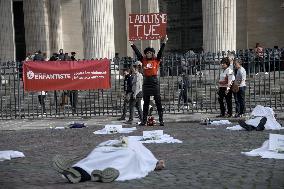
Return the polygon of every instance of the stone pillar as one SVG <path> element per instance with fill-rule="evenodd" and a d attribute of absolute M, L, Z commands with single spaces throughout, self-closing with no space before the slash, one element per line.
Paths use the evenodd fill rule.
<path fill-rule="evenodd" d="M 26 48 L 26 52 L 34 53 L 35 51 L 40 50 L 44 53 L 48 53 L 46 54 L 49 55 L 49 42 L 48 21 L 48 15 L 47 13 L 48 5 L 46 0 L 24 0 L 23 2 L 24 18 L 25 30 Z"/>
<path fill-rule="evenodd" d="M 202 0 L 203 24 L 203 47 L 205 52 L 215 52 L 232 50 L 236 50 L 236 0 Z"/>
<path fill-rule="evenodd" d="M 151 13 L 159 13 L 159 4 L 158 0 L 148 0 L 148 12 Z M 146 41 L 146 45 L 149 46 L 153 47 L 158 52 L 159 47 L 160 49 L 160 40 L 148 40 L 150 41 Z"/>
<path fill-rule="evenodd" d="M 115 53 L 114 38 L 114 29 L 113 6 L 113 0 L 81 0 L 82 16 L 81 16 L 83 28 L 83 33 L 82 31 L 84 46 L 84 59 L 99 58 L 113 58 Z"/>
<path fill-rule="evenodd" d="M 13 1 L 11 0 L 0 0 L 0 27 L 1 25 L 0 34 L 0 62 L 7 61 L 14 61 L 15 59 L 15 51 L 14 28 L 13 9 Z"/>
<path fill-rule="evenodd" d="M 151 13 L 158 13 L 159 11 L 159 7 L 158 0 L 138 0 L 136 1 L 132 1 L 132 5 L 131 10 L 132 8 L 132 13 L 138 13 L 136 14 L 142 13 L 140 14 Z M 141 41 L 135 41 L 135 44 L 140 51 L 141 49 L 141 53 L 143 54 L 143 50 L 147 47 L 153 47 L 157 53 L 160 47 L 160 40 L 143 40 Z"/>
<path fill-rule="evenodd" d="M 58 52 L 59 49 L 63 48 L 62 29 L 62 23 L 61 4 L 61 0 L 51 0 L 53 1 L 49 1 L 48 11 L 49 15 L 48 17 L 49 19 L 49 37 L 50 49 L 50 53 Z"/>

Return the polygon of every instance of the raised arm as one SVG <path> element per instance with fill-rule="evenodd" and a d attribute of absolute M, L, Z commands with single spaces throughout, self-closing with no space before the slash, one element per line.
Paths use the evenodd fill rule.
<path fill-rule="evenodd" d="M 143 58 L 142 54 L 140 52 L 134 44 L 130 41 L 131 42 L 129 42 L 132 48 L 136 55 L 138 60 L 142 62 Z"/>
<path fill-rule="evenodd" d="M 161 46 L 159 51 L 157 55 L 157 59 L 160 60 L 162 57 L 163 52 L 168 39 L 166 35 L 165 38 L 164 38 Z"/>

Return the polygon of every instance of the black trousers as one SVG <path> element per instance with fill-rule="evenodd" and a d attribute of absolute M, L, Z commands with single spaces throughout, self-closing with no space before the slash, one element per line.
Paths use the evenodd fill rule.
<path fill-rule="evenodd" d="M 236 114 L 244 114 L 245 112 L 245 94 L 246 86 L 242 86 L 244 87 L 239 87 L 239 91 L 236 93 L 234 93 L 234 97 L 236 106 Z"/>
<path fill-rule="evenodd" d="M 218 99 L 220 105 L 221 115 L 225 116 L 226 110 L 224 103 L 224 98 L 225 98 L 227 106 L 227 111 L 228 115 L 232 115 L 232 92 L 230 89 L 229 91 L 226 95 L 225 91 L 226 93 L 226 87 L 220 87 L 218 93 L 219 96 Z"/>
<path fill-rule="evenodd" d="M 70 101 L 73 112 L 75 109 L 76 111 L 78 99 L 78 91 L 76 90 L 71 90 L 69 93 L 70 97 Z"/>
<path fill-rule="evenodd" d="M 143 109 L 143 119 L 142 123 L 146 124 L 147 120 L 148 113 L 149 109 L 150 97 L 150 95 L 148 95 L 144 94 L 143 97 L 144 102 Z M 161 101 L 161 97 L 159 93 L 158 95 L 154 95 L 154 98 L 158 113 L 159 117 L 159 122 L 163 122 L 163 111 Z"/>
<path fill-rule="evenodd" d="M 38 99 L 42 109 L 43 113 L 47 112 L 46 111 L 45 105 L 45 101 L 46 95 L 38 95 Z"/>
<path fill-rule="evenodd" d="M 134 116 L 134 107 L 136 107 L 136 109 L 137 109 L 140 121 L 141 122 L 143 121 L 142 117 L 142 113 L 141 102 L 142 98 L 141 97 L 139 98 L 135 98 L 134 100 L 133 96 L 132 94 L 129 102 L 129 109 L 130 113 L 129 120 L 132 121 Z"/>

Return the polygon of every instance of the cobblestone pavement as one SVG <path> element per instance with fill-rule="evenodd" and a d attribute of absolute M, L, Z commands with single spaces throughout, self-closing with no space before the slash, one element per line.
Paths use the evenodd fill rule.
<path fill-rule="evenodd" d="M 117 138 L 122 134 L 108 135 L 94 135 L 93 131 L 100 129 L 102 124 L 89 124 L 89 128 L 57 130 L 46 127 L 42 129 L 18 129 L 10 130 L 2 128 L 0 134 L 0 150 L 16 150 L 24 152 L 26 158 L 13 159 L 9 161 L 0 162 L 0 188 L 6 189 L 21 188 L 54 188 L 58 189 L 81 188 L 117 189 L 136 188 L 182 188 L 278 188 L 284 188 L 284 160 L 264 159 L 257 157 L 248 157 L 241 154 L 242 151 L 248 151 L 260 147 L 265 140 L 269 138 L 269 133 L 275 133 L 284 134 L 284 130 L 276 131 L 251 132 L 241 131 L 233 131 L 225 130 L 226 126 L 213 126 L 201 125 L 197 123 L 171 123 L 167 122 L 165 127 L 162 128 L 167 133 L 184 142 L 181 144 L 148 144 L 146 145 L 158 159 L 165 159 L 167 168 L 159 172 L 151 172 L 146 178 L 123 182 L 103 183 L 86 182 L 75 184 L 70 184 L 52 169 L 51 162 L 52 157 L 57 154 L 67 155 L 70 158 L 80 159 L 84 157 L 99 143 L 113 138 Z M 142 130 L 161 129 L 161 127 L 138 127 L 138 130 L 127 135 L 141 135 Z M 115 120 L 115 118 L 108 118 L 108 120 Z M 38 121 L 40 125 L 45 121 Z M 63 124 L 66 120 L 61 120 Z"/>

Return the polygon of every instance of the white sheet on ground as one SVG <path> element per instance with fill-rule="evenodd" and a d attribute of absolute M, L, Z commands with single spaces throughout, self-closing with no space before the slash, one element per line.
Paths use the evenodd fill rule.
<path fill-rule="evenodd" d="M 75 164 L 74 166 L 79 167 L 83 169 L 90 174 L 94 170 L 102 170 L 108 167 L 111 167 L 119 170 L 120 174 L 116 181 L 121 181 L 141 178 L 146 176 L 150 172 L 154 170 L 156 166 L 157 160 L 151 152 L 140 142 L 129 139 L 127 147 L 113 147 L 112 145 L 120 142 L 117 140 L 110 140 L 102 143 L 98 146 L 85 158 Z"/>
<path fill-rule="evenodd" d="M 255 127 L 257 127 L 260 121 L 263 117 L 267 117 L 267 121 L 265 125 L 265 130 L 277 130 L 284 129 L 277 121 L 275 118 L 273 109 L 269 107 L 265 107 L 260 105 L 257 105 L 253 110 L 251 114 L 252 118 L 253 116 L 254 118 L 247 120 L 246 119 L 246 123 Z M 241 129 L 237 129 L 241 127 L 234 126 L 232 127 L 228 127 L 225 129 L 236 130 L 243 130 Z"/>
<path fill-rule="evenodd" d="M 274 151 L 270 151 L 269 148 L 269 140 L 266 140 L 261 147 L 253 150 L 249 152 L 240 152 L 243 154 L 249 156 L 261 156 L 261 158 L 267 158 L 280 159 L 284 159 L 284 153 L 279 153 Z"/>
<path fill-rule="evenodd" d="M 231 127 L 226 127 L 226 129 L 231 130 L 235 130 L 233 131 L 238 130 L 244 130 L 244 127 L 243 129 L 240 125 L 236 125 Z"/>
<path fill-rule="evenodd" d="M 136 127 L 133 127 L 129 128 L 122 128 L 118 130 L 109 130 L 105 128 L 101 129 L 102 130 L 98 130 L 92 133 L 96 134 L 108 134 L 123 133 L 130 133 L 136 130 Z"/>
<path fill-rule="evenodd" d="M 230 124 L 232 123 L 228 120 L 221 120 L 217 121 L 211 121 L 210 124 L 213 125 L 225 125 Z"/>
<path fill-rule="evenodd" d="M 162 134 L 164 135 L 155 136 L 151 138 L 146 138 L 142 136 L 128 136 L 129 141 L 130 140 L 139 141 L 143 143 L 182 143 L 182 141 L 177 139 L 175 139 L 169 135 L 167 134 Z"/>
<path fill-rule="evenodd" d="M 11 160 L 13 158 L 18 158 L 25 157 L 25 156 L 22 152 L 10 150 L 5 150 L 7 151 L 0 151 L 0 161 L 9 160 Z"/>

